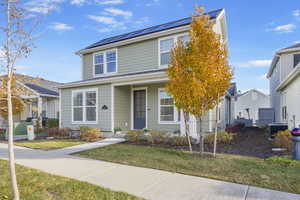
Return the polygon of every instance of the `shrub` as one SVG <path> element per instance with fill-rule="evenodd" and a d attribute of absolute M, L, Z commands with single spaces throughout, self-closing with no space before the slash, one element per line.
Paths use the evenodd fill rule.
<path fill-rule="evenodd" d="M 130 142 L 133 143 L 139 143 L 141 140 L 141 138 L 144 134 L 142 130 L 131 130 L 127 132 L 125 136 L 125 139 Z"/>
<path fill-rule="evenodd" d="M 284 130 L 286 131 L 280 131 L 275 134 L 275 137 L 273 143 L 274 146 L 280 148 L 284 148 L 288 150 L 289 151 L 291 151 L 292 147 L 292 143 L 293 143 L 291 140 L 292 135 L 291 135 L 289 130 Z"/>
<path fill-rule="evenodd" d="M 300 162 L 295 160 L 292 160 L 287 157 L 277 156 L 274 156 L 267 158 L 266 161 L 281 165 L 285 167 L 293 167 L 300 166 Z"/>
<path fill-rule="evenodd" d="M 53 137 L 60 137 L 64 138 L 66 137 L 70 137 L 70 131 L 72 131 L 68 128 L 61 128 L 55 127 L 53 128 L 49 128 L 45 130 L 46 133 L 47 131 L 48 135 L 48 136 Z M 45 131 L 40 131 L 40 132 L 44 132 Z"/>
<path fill-rule="evenodd" d="M 59 125 L 59 120 L 57 119 L 47 119 L 46 123 L 46 127 L 48 128 L 52 128 L 60 126 Z"/>
<path fill-rule="evenodd" d="M 170 137 L 168 143 L 170 144 L 168 145 L 175 146 L 187 146 L 189 145 L 186 137 L 182 136 L 172 136 L 174 137 Z M 191 138 L 190 137 L 191 143 L 193 143 L 193 139 Z"/>
<path fill-rule="evenodd" d="M 225 131 L 221 131 L 217 133 L 217 143 L 220 144 L 224 144 L 226 145 L 231 144 L 231 143 L 233 139 L 233 134 L 229 133 Z M 215 134 L 210 134 L 206 136 L 205 135 L 204 142 L 210 146 L 213 146 L 214 142 Z"/>
<path fill-rule="evenodd" d="M 91 142 L 97 141 L 102 135 L 101 131 L 100 130 L 96 128 L 92 128 L 84 126 L 80 127 L 80 139 L 84 141 Z"/>
<path fill-rule="evenodd" d="M 147 136 L 147 142 L 153 144 L 167 144 L 168 142 L 169 136 L 167 132 L 163 132 L 152 130 L 149 132 L 149 136 Z"/>

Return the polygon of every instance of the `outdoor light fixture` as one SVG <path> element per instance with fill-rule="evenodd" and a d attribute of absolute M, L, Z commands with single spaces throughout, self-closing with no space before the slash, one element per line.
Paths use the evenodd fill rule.
<path fill-rule="evenodd" d="M 107 110 L 109 108 L 105 105 L 103 105 L 102 108 L 102 110 Z"/>

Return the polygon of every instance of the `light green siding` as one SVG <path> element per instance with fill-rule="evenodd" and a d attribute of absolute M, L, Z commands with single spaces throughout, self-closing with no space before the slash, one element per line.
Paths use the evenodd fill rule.
<path fill-rule="evenodd" d="M 61 90 L 61 126 L 63 127 L 67 127 L 73 129 L 77 129 L 81 126 L 85 126 L 87 125 L 83 123 L 81 124 L 72 124 L 72 91 L 74 90 L 83 89 L 94 88 L 98 88 L 98 123 L 96 124 L 90 124 L 87 126 L 92 127 L 93 127 L 101 129 L 103 131 L 111 131 L 111 107 L 112 109 L 111 102 L 111 85 L 107 84 L 106 85 L 102 85 L 87 87 L 64 89 Z M 107 110 L 103 110 L 102 108 L 105 104 L 108 108 Z"/>
<path fill-rule="evenodd" d="M 82 56 L 82 64 L 83 69 L 82 74 L 83 72 L 82 76 L 83 80 L 90 79 L 94 77 L 93 72 L 93 53 L 89 53 L 91 54 L 86 54 Z"/>
<path fill-rule="evenodd" d="M 114 92 L 114 107 L 114 127 L 116 128 L 118 127 L 122 129 L 123 130 L 130 130 L 131 126 L 131 117 L 130 119 L 131 113 L 131 87 L 129 86 L 117 86 L 119 87 L 115 87 Z"/>

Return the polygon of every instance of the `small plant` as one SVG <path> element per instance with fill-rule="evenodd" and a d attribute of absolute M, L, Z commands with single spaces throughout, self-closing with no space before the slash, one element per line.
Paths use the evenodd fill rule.
<path fill-rule="evenodd" d="M 224 144 L 226 145 L 231 144 L 231 143 L 233 139 L 233 134 L 229 133 L 225 131 L 221 131 L 217 133 L 217 143 L 220 144 Z M 204 139 L 204 143 L 208 144 L 211 148 L 212 147 L 214 143 L 214 139 L 215 135 L 214 134 L 211 134 L 207 135 Z"/>
<path fill-rule="evenodd" d="M 147 128 L 143 128 L 143 132 L 145 133 L 149 133 L 150 131 L 151 130 Z"/>
<path fill-rule="evenodd" d="M 174 137 L 170 137 L 168 141 L 168 144 L 172 146 L 187 146 L 189 145 L 186 137 L 182 136 L 172 136 Z M 190 138 L 190 139 L 192 143 L 192 138 Z"/>
<path fill-rule="evenodd" d="M 117 128 L 114 128 L 114 132 L 115 134 L 122 131 L 123 130 L 119 127 L 115 127 Z"/>
<path fill-rule="evenodd" d="M 65 138 L 70 137 L 70 131 L 72 131 L 68 128 L 64 128 L 52 127 L 54 128 L 50 128 L 43 130 L 45 131 L 40 131 L 40 133 L 45 132 L 49 133 L 48 134 L 48 136 L 52 137 Z"/>
<path fill-rule="evenodd" d="M 80 138 L 82 141 L 93 142 L 98 140 L 102 135 L 101 131 L 99 130 L 101 129 L 87 127 L 85 126 L 81 126 L 80 129 Z"/>
<path fill-rule="evenodd" d="M 57 119 L 47 119 L 46 123 L 46 127 L 48 128 L 52 128 L 60 126 L 59 125 L 59 120 Z"/>
<path fill-rule="evenodd" d="M 286 151 L 290 151 L 292 150 L 292 146 L 293 142 L 291 141 L 292 135 L 291 135 L 289 130 L 284 130 L 286 131 L 280 131 L 275 134 L 275 138 L 273 142 L 273 144 L 274 146 L 280 148 L 284 148 L 288 150 Z"/>
<path fill-rule="evenodd" d="M 279 164 L 286 167 L 293 167 L 300 166 L 300 162 L 295 160 L 292 160 L 287 157 L 279 156 L 274 156 L 267 158 L 266 161 L 271 162 L 277 164 Z"/>
<path fill-rule="evenodd" d="M 142 137 L 144 134 L 142 130 L 131 130 L 127 132 L 125 136 L 125 139 L 132 143 L 138 143 L 140 142 Z"/>
<path fill-rule="evenodd" d="M 155 144 L 167 144 L 169 137 L 168 133 L 166 132 L 161 132 L 153 130 L 152 130 L 148 133 L 150 134 L 147 138 L 148 143 Z"/>

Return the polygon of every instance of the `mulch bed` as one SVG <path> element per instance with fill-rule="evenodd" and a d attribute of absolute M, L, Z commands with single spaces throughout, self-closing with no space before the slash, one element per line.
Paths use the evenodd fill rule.
<path fill-rule="evenodd" d="M 234 137 L 234 139 L 231 144 L 227 145 L 219 144 L 217 146 L 217 153 L 221 153 L 241 155 L 261 158 L 265 158 L 277 155 L 278 156 L 287 155 L 291 154 L 287 152 L 272 152 L 272 141 L 268 140 L 268 135 L 264 129 L 254 128 L 245 128 L 244 130 L 238 133 Z M 136 145 L 140 145 L 171 149 L 188 151 L 189 150 L 187 146 L 181 146 L 159 145 L 152 145 L 142 143 L 144 144 L 134 144 Z M 205 152 L 213 152 L 213 148 L 206 144 L 205 145 Z M 197 145 L 193 145 L 193 151 L 199 152 L 201 146 Z M 124 143 L 129 143 L 128 141 Z"/>

